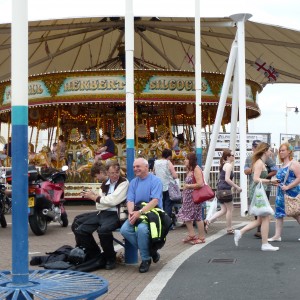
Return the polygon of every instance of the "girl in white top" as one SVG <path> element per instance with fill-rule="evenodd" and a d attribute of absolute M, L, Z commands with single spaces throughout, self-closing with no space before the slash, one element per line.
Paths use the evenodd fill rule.
<path fill-rule="evenodd" d="M 178 178 L 178 176 L 175 170 L 174 166 L 170 160 L 172 157 L 172 151 L 169 149 L 164 149 L 162 152 L 162 158 L 155 161 L 154 165 L 153 172 L 157 177 L 161 179 L 163 186 L 163 208 L 167 214 L 171 217 L 172 215 L 173 202 L 170 200 L 168 190 L 170 181 Z"/>

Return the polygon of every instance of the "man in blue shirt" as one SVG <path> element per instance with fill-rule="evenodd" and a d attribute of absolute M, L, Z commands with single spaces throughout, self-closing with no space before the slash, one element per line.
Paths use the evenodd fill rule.
<path fill-rule="evenodd" d="M 129 188 L 127 194 L 127 198 L 128 218 L 121 228 L 121 233 L 127 240 L 130 243 L 135 247 L 140 250 L 140 253 L 142 261 L 139 270 L 140 273 L 144 273 L 148 271 L 151 263 L 150 248 L 150 236 L 148 224 L 141 222 L 136 226 L 135 225 L 136 221 L 146 212 L 156 207 L 162 208 L 162 183 L 159 178 L 149 172 L 148 161 L 143 158 L 137 158 L 134 162 L 133 166 L 136 177 L 130 182 Z M 159 253 L 157 251 L 152 257 L 153 262 L 155 263 L 159 261 L 160 257 Z M 144 206 L 140 205 L 143 202 L 148 203 Z"/>

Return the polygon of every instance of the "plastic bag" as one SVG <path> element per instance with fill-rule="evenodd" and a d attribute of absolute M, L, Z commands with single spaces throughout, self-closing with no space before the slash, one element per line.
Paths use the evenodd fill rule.
<path fill-rule="evenodd" d="M 209 202 L 209 207 L 207 211 L 206 218 L 206 220 L 212 219 L 211 218 L 217 211 L 218 200 L 216 196 L 213 200 L 214 201 Z M 208 205 L 208 203 L 205 204 Z"/>
<path fill-rule="evenodd" d="M 261 182 L 259 182 L 256 187 L 253 196 L 250 206 L 249 213 L 250 215 L 259 216 L 263 216 L 274 215 L 274 211 L 270 205 L 269 201 L 266 194 L 265 190 Z"/>

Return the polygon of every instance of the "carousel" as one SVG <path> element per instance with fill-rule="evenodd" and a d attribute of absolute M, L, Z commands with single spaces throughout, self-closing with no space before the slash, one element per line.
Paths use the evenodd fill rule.
<path fill-rule="evenodd" d="M 94 161 L 95 151 L 102 145 L 102 134 L 109 131 L 115 144 L 116 157 L 125 170 L 126 157 L 125 132 L 126 125 L 125 110 L 125 81 L 124 70 L 103 70 L 101 71 L 86 71 L 51 73 L 30 77 L 28 86 L 29 100 L 29 125 L 31 129 L 29 144 L 29 162 L 43 167 L 58 168 L 67 163 L 69 167 L 68 183 L 71 188 L 73 183 L 78 187 L 78 192 L 82 190 L 82 183 L 93 183 L 89 175 L 89 170 Z M 173 151 L 173 160 L 179 165 L 185 154 L 193 149 L 195 138 L 195 85 L 194 72 L 158 70 L 135 70 L 135 143 L 136 154 L 146 158 L 159 157 L 163 148 L 172 148 L 173 138 L 178 136 L 179 144 L 179 149 Z M 223 74 L 202 73 L 202 122 L 205 129 L 208 133 L 216 115 L 217 107 L 223 81 Z M 260 85 L 253 81 L 247 80 L 247 115 L 249 119 L 258 117 L 260 113 L 256 100 L 256 96 L 261 90 Z M 10 127 L 10 81 L 0 83 L 1 98 L 0 117 L 1 123 L 7 123 Z M 225 114 L 222 120 L 223 127 L 230 122 L 231 100 L 230 92 L 227 101 Z M 43 130 L 47 132 L 48 141 L 40 150 L 36 152 L 38 139 Z M 60 137 L 64 138 L 65 155 L 59 155 Z M 51 150 L 54 144 L 57 148 L 55 156 Z M 32 138 L 34 129 L 37 133 L 34 141 Z M 76 192 L 70 192 L 73 196 L 77 196 Z M 209 135 L 207 135 L 207 144 L 209 144 Z"/>
<path fill-rule="evenodd" d="M 125 79 L 124 18 L 91 18 L 87 19 L 53 20 L 29 23 L 29 82 L 28 86 L 29 108 L 29 162 L 49 168 L 58 168 L 66 162 L 69 166 L 69 176 L 67 186 L 71 187 L 68 196 L 78 196 L 84 185 L 93 184 L 88 171 L 93 164 L 96 150 L 103 144 L 102 136 L 104 132 L 110 132 L 115 145 L 115 157 L 126 169 L 126 151 L 125 134 L 126 130 Z M 186 153 L 194 149 L 195 135 L 195 83 L 193 55 L 194 51 L 194 19 L 147 18 L 135 18 L 134 99 L 135 99 L 135 153 L 148 159 L 158 157 L 164 148 L 172 148 L 174 137 L 178 139 L 179 147 L 172 152 L 175 163 L 180 164 Z M 202 20 L 208 24 L 202 32 L 202 52 L 203 68 L 212 72 L 202 72 L 202 98 L 201 109 L 203 130 L 206 134 L 203 156 L 204 162 L 212 125 L 214 124 L 226 68 L 229 51 L 235 32 L 235 24 L 228 18 Z M 6 35 L 9 24 L 2 26 L 1 44 L 0 51 L 1 55 L 0 90 L 0 122 L 7 125 L 10 134 L 11 110 L 11 86 L 7 52 L 8 46 Z M 260 116 L 260 110 L 257 103 L 257 96 L 269 79 L 255 69 L 255 57 L 247 60 L 246 100 L 247 120 Z M 231 86 L 227 99 L 222 125 L 224 133 L 226 124 L 230 123 L 231 115 L 232 87 Z M 38 143 L 42 135 L 47 136 L 47 141 L 40 148 Z M 233 27 L 223 28 L 219 24 L 230 21 Z M 224 47 L 222 51 L 218 48 L 221 40 Z M 247 22 L 246 26 L 256 26 L 251 22 Z M 10 166 L 7 159 L 4 164 Z M 63 137 L 62 144 L 58 138 Z M 60 149 L 64 149 L 63 156 Z"/>

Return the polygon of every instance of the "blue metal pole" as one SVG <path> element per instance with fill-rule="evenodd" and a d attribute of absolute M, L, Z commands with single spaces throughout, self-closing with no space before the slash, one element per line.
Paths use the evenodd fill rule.
<path fill-rule="evenodd" d="M 16 285 L 23 285 L 27 283 L 29 279 L 28 260 L 28 161 L 28 23 L 27 10 L 28 12 L 27 0 L 13 0 L 12 3 L 12 87 L 12 95 L 11 99 L 12 109 L 12 198 L 12 270 L 12 282 Z"/>

